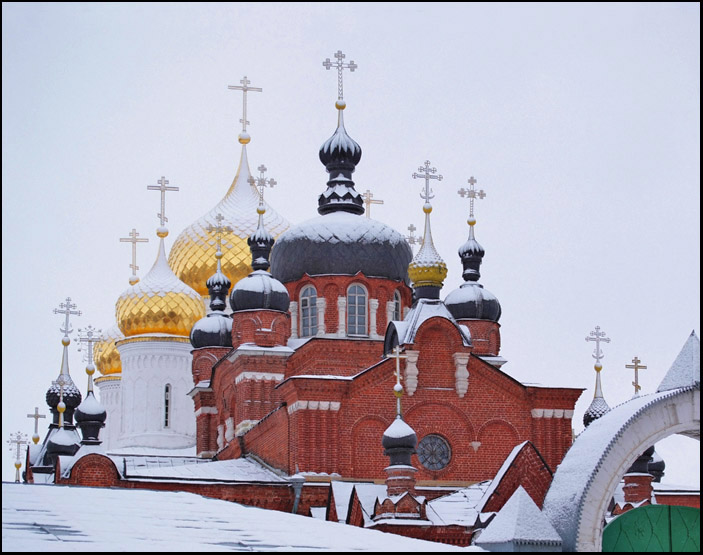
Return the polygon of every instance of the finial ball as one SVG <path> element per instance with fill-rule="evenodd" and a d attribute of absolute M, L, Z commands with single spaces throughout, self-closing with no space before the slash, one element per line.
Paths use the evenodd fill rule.
<path fill-rule="evenodd" d="M 219 250 L 217 250 L 217 252 L 215 254 L 216 259 L 220 260 L 223 256 L 223 253 Z"/>
<path fill-rule="evenodd" d="M 58 412 L 62 413 L 64 412 L 66 408 L 66 404 L 62 401 L 58 403 L 57 408 Z"/>
<path fill-rule="evenodd" d="M 338 99 L 335 104 L 335 107 L 340 110 L 344 110 L 346 107 L 346 102 L 342 99 Z"/>
<path fill-rule="evenodd" d="M 32 437 L 32 441 L 37 445 L 40 439 L 40 438 L 39 434 L 35 433 Z"/>
<path fill-rule="evenodd" d="M 432 209 L 431 203 L 427 202 L 423 205 L 423 212 L 427 214 L 431 213 Z"/>
<path fill-rule="evenodd" d="M 86 368 L 86 373 L 89 375 L 93 375 L 96 369 L 95 365 L 91 363 L 92 364 L 87 365 Z"/>
<path fill-rule="evenodd" d="M 129 281 L 129 283 L 130 285 L 134 285 L 139 282 L 139 278 L 136 276 L 130 276 Z"/>
<path fill-rule="evenodd" d="M 475 225 L 477 220 L 476 219 L 475 217 L 469 217 L 467 220 L 468 225 L 473 226 Z"/>
<path fill-rule="evenodd" d="M 249 134 L 245 132 L 243 132 L 239 134 L 238 139 L 241 145 L 242 144 L 247 144 L 250 142 L 251 138 Z"/>
<path fill-rule="evenodd" d="M 167 237 L 169 232 L 167 228 L 164 226 L 160 226 L 157 230 L 157 236 L 161 238 L 163 238 Z"/>
<path fill-rule="evenodd" d="M 594 364 L 594 369 L 598 372 L 600 372 L 601 371 L 603 366 L 602 365 L 600 362 L 596 362 L 595 366 Z"/>
<path fill-rule="evenodd" d="M 14 464 L 15 468 L 19 470 L 20 469 L 22 465 L 21 461 L 17 460 Z"/>
<path fill-rule="evenodd" d="M 70 338 L 66 336 L 65 335 L 62 339 L 62 345 L 67 346 L 70 344 Z"/>

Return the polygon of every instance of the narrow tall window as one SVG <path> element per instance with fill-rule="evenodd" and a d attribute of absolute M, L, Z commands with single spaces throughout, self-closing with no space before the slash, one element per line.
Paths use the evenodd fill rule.
<path fill-rule="evenodd" d="M 399 291 L 396 290 L 394 294 L 393 316 L 393 320 L 398 321 L 402 320 L 401 311 L 401 297 Z"/>
<path fill-rule="evenodd" d="M 347 294 L 347 335 L 368 335 L 367 328 L 367 297 L 366 290 L 360 285 L 354 284 L 349 287 Z"/>
<path fill-rule="evenodd" d="M 318 322 L 317 309 L 317 299 L 315 287 L 309 286 L 303 289 L 300 296 L 300 337 L 307 337 L 317 335 Z"/>
<path fill-rule="evenodd" d="M 164 428 L 168 428 L 170 425 L 170 419 L 171 397 L 171 385 L 166 383 L 164 390 Z"/>

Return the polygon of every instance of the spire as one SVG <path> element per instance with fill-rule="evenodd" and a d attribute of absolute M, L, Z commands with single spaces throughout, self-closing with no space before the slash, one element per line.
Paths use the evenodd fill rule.
<path fill-rule="evenodd" d="M 600 361 L 604 356 L 600 348 L 600 342 L 610 343 L 610 338 L 605 337 L 605 332 L 601 332 L 599 326 L 596 326 L 594 331 L 591 331 L 589 337 L 586 337 L 586 341 L 592 341 L 596 343 L 596 347 L 592 356 L 597 360 L 594 366 L 596 373 L 596 380 L 594 398 L 592 402 L 584 414 L 583 421 L 585 427 L 608 412 L 610 408 L 604 398 L 602 390 L 600 373 L 603 367 Z"/>
<path fill-rule="evenodd" d="M 88 383 L 86 396 L 76 410 L 75 415 L 76 424 L 81 430 L 83 438 L 81 445 L 97 445 L 101 443 L 99 439 L 99 430 L 103 427 L 107 415 L 104 407 L 96 398 L 94 394 L 92 377 L 95 371 L 95 367 L 93 357 L 93 343 L 100 341 L 101 330 L 95 330 L 90 324 L 85 330 L 84 335 L 79 335 L 79 342 L 87 344 L 87 349 L 86 358 L 88 363 L 86 367 L 86 373 L 88 376 Z M 84 332 L 80 328 L 78 332 Z"/>
<path fill-rule="evenodd" d="M 250 183 L 259 188 L 259 204 L 257 208 L 258 219 L 257 228 L 253 234 L 249 237 L 247 242 L 250 248 L 252 256 L 252 267 L 254 271 L 259 270 L 268 270 L 270 266 L 269 259 L 270 253 L 274 242 L 274 238 L 265 228 L 263 220 L 263 216 L 266 211 L 264 201 L 264 187 L 273 187 L 278 183 L 273 179 L 265 177 L 266 168 L 263 164 L 258 167 L 260 174 L 258 178 L 250 177 Z"/>
<path fill-rule="evenodd" d="M 430 214 L 433 208 L 429 201 L 434 197 L 433 192 L 429 185 L 431 179 L 435 179 L 439 181 L 443 179 L 442 175 L 435 175 L 437 171 L 435 167 L 430 167 L 430 161 L 426 160 L 424 166 L 419 168 L 419 173 L 412 173 L 413 178 L 423 178 L 425 182 L 424 191 L 420 193 L 420 197 L 424 199 L 423 211 L 425 215 L 425 226 L 421 246 L 408 268 L 408 275 L 413 284 L 416 299 L 422 298 L 437 299 L 447 273 L 447 266 L 437 251 L 433 243 L 430 222 Z"/>
<path fill-rule="evenodd" d="M 338 69 L 338 98 L 335 105 L 338 111 L 338 123 L 336 131 L 322 146 L 319 153 L 320 160 L 330 175 L 327 185 L 327 190 L 318 197 L 318 212 L 322 215 L 338 211 L 348 212 L 359 215 L 364 214 L 363 198 L 354 188 L 354 183 L 351 176 L 360 160 L 362 152 L 360 146 L 348 135 L 344 126 L 343 110 L 347 107 L 343 97 L 343 69 L 355 70 L 358 66 L 352 61 L 346 64 L 342 61 L 346 56 L 339 50 L 335 55 L 337 62 L 333 63 L 327 58 L 322 65 L 328 69 L 334 67 Z"/>
<path fill-rule="evenodd" d="M 215 255 L 217 262 L 216 272 L 208 279 L 206 283 L 210 296 L 210 309 L 213 311 L 223 311 L 226 307 L 226 298 L 229 293 L 231 282 L 222 272 L 221 265 L 221 260 L 223 256 L 221 245 L 222 231 L 232 232 L 231 226 L 223 226 L 221 222 L 225 219 L 220 212 L 215 217 L 217 224 L 216 226 L 207 226 L 207 231 L 216 233 L 217 249 Z"/>
<path fill-rule="evenodd" d="M 474 187 L 477 181 L 472 175 L 468 181 L 469 185 L 468 189 L 462 188 L 458 190 L 458 195 L 470 199 L 470 213 L 467 222 L 469 226 L 469 235 L 468 240 L 458 250 L 464 268 L 463 277 L 465 281 L 477 281 L 480 277 L 480 267 L 485 251 L 481 245 L 476 241 L 474 233 L 474 227 L 476 223 L 476 219 L 474 216 L 474 202 L 476 198 L 481 199 L 485 198 L 486 194 L 483 190 L 476 191 Z"/>

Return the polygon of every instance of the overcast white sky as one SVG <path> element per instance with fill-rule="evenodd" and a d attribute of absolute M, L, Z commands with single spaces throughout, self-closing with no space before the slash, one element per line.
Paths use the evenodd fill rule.
<path fill-rule="evenodd" d="M 406 233 L 408 224 L 422 225 L 420 182 L 410 176 L 428 158 L 445 179 L 434 187 L 433 235 L 449 270 L 442 297 L 462 283 L 457 249 L 467 237 L 468 202 L 456 194 L 472 174 L 488 196 L 476 206 L 478 240 L 486 250 L 481 281 L 502 303 L 502 354 L 510 361 L 503 369 L 521 381 L 586 388 L 574 419 L 577 432 L 594 391 L 593 344 L 583 340 L 597 324 L 613 339 L 604 349 L 603 388 L 611 406 L 632 396 L 632 372 L 624 368 L 636 354 L 649 368 L 640 373 L 644 392 L 653 392 L 693 329 L 700 335 L 700 8 L 698 4 L 176 4 L 2 4 L 2 93 L 3 441 L 19 429 L 32 436 L 32 421 L 24 417 L 37 406 L 48 415 L 44 394 L 61 367 L 61 317 L 51 311 L 69 295 L 84 313 L 73 325 L 107 328 L 114 324 L 114 302 L 128 284 L 131 247 L 118 241 L 134 227 L 152 241 L 139 251 L 140 275 L 146 274 L 156 257 L 159 195 L 145 189 L 163 174 L 181 191 L 168 197 L 169 247 L 179 232 L 215 205 L 224 195 L 237 169 L 242 95 L 226 89 L 246 75 L 264 92 L 249 95 L 250 166 L 265 164 L 279 185 L 267 193 L 267 200 L 294 223 L 316 215 L 317 197 L 325 188 L 326 175 L 317 150 L 335 129 L 336 74 L 323 68 L 322 61 L 341 48 L 360 68 L 345 76 L 346 128 L 364 151 L 355 176 L 358 191 L 369 189 L 386 204 L 373 207 L 373 216 Z M 659 449 L 668 464 L 665 482 L 699 483 L 699 443 L 674 437 Z M 75 342 L 71 346 L 71 375 L 84 391 L 87 378 Z M 3 479 L 13 479 L 12 454 L 3 450 Z"/>

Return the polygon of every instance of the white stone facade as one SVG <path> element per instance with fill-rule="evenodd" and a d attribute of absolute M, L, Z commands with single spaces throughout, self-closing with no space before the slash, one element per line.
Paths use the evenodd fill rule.
<path fill-rule="evenodd" d="M 106 450 L 110 450 L 117 446 L 117 441 L 121 426 L 121 380 L 118 373 L 116 376 L 110 375 L 107 379 L 104 377 L 96 380 L 95 384 L 99 391 L 99 399 L 106 411 L 107 415 L 104 428 L 100 432 L 100 438 Z"/>

